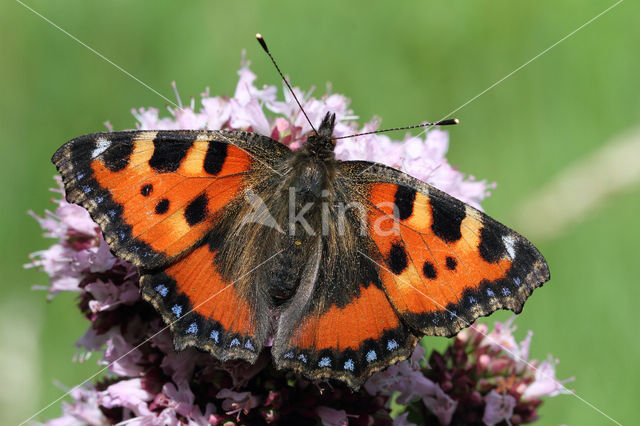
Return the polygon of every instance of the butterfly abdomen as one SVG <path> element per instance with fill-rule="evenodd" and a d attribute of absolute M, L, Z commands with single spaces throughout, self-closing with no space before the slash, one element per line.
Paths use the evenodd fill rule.
<path fill-rule="evenodd" d="M 274 258 L 273 263 L 265 268 L 269 271 L 267 275 L 267 284 L 265 288 L 273 304 L 277 306 L 281 305 L 291 299 L 294 295 L 299 285 L 300 279 L 300 272 L 304 266 L 307 255 L 303 251 L 307 248 L 301 246 L 300 241 L 295 241 L 290 239 L 289 245 Z"/>

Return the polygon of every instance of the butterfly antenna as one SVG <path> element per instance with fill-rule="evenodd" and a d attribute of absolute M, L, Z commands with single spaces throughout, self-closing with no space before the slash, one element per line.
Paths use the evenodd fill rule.
<path fill-rule="evenodd" d="M 354 134 L 346 136 L 338 137 L 334 137 L 334 139 L 340 139 L 349 138 L 366 135 L 394 131 L 435 126 L 454 125 L 459 124 L 459 120 L 457 119 L 448 119 L 430 123 L 424 123 L 417 125 L 401 127 L 391 128 L 373 131 L 361 133 Z"/>
<path fill-rule="evenodd" d="M 303 114 L 313 130 L 317 135 L 318 133 L 314 126 L 307 115 L 296 95 L 291 86 L 287 80 L 284 76 L 272 55 L 269 50 L 265 41 L 263 37 L 259 32 L 256 35 L 257 42 L 258 41 L 263 49 L 269 57 L 274 65 L 277 71 L 288 88 Z"/>

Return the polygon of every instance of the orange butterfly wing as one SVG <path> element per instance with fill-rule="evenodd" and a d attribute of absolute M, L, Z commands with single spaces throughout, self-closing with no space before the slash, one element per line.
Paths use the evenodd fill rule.
<path fill-rule="evenodd" d="M 102 227 L 105 238 L 116 255 L 141 267 L 158 267 L 177 257 L 201 240 L 207 231 L 211 229 L 211 220 L 218 211 L 236 197 L 243 186 L 247 173 L 257 165 L 251 154 L 235 145 L 232 133 L 202 132 L 160 132 L 134 131 L 86 135 L 70 141 L 57 151 L 52 160 L 63 177 L 68 201 L 84 206 Z"/>
<path fill-rule="evenodd" d="M 144 297 L 153 303 L 175 332 L 174 338 L 178 347 L 193 345 L 209 350 L 220 358 L 233 357 L 254 360 L 266 337 L 266 331 L 257 330 L 254 322 L 257 307 L 247 302 L 252 289 L 234 287 L 231 277 L 223 277 L 216 262 L 216 244 L 212 231 L 221 216 L 234 213 L 229 208 L 242 194 L 248 180 L 272 171 L 270 164 L 277 164 L 291 152 L 274 140 L 247 132 L 203 131 L 133 131 L 86 135 L 69 141 L 55 153 L 52 160 L 62 176 L 68 201 L 84 206 L 102 229 L 105 238 L 114 254 L 138 266 L 142 273 L 141 288 Z"/>
<path fill-rule="evenodd" d="M 260 327 L 255 318 L 255 307 L 248 302 L 250 292 L 256 290 L 248 288 L 240 289 L 234 281 L 226 279 L 220 274 L 215 262 L 216 251 L 212 244 L 202 244 L 183 259 L 161 272 L 142 276 L 141 283 L 143 297 L 158 309 L 166 323 L 170 325 L 176 348 L 180 350 L 192 345 L 208 351 L 221 360 L 241 358 L 251 362 L 255 361 L 265 341 L 267 330 Z"/>
<path fill-rule="evenodd" d="M 418 340 L 397 315 L 381 287 L 372 283 L 360 286 L 359 292 L 344 306 L 333 305 L 326 310 L 316 310 L 304 316 L 291 335 L 285 347 L 276 349 L 276 362 L 279 368 L 289 368 L 299 372 L 312 379 L 332 378 L 341 380 L 357 390 L 373 372 L 380 370 L 399 360 L 407 358 L 412 352 Z M 319 301 L 324 297 L 321 292 L 315 296 Z M 340 291 L 343 289 L 329 289 L 326 291 Z"/>
<path fill-rule="evenodd" d="M 361 254 L 380 267 L 380 275 L 386 294 L 403 321 L 419 334 L 452 336 L 478 318 L 503 308 L 519 313 L 531 292 L 549 279 L 548 266 L 539 251 L 526 239 L 483 213 L 442 192 L 395 169 L 363 162 L 342 163 L 354 180 L 363 185 L 361 200 L 367 207 L 367 224 L 373 247 Z"/>

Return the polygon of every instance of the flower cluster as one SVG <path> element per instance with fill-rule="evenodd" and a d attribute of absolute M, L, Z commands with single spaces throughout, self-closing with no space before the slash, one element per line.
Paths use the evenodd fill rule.
<path fill-rule="evenodd" d="M 410 362 L 403 362 L 373 376 L 365 386 L 369 393 L 377 395 L 397 396 L 396 402 L 409 408 L 397 419 L 415 418 L 426 424 L 478 424 L 493 425 L 506 423 L 513 425 L 533 422 L 538 418 L 536 409 L 542 402 L 541 398 L 570 392 L 555 377 L 555 360 L 550 359 L 542 362 L 528 359 L 532 332 L 518 345 L 513 335 L 516 328 L 512 318 L 504 323 L 496 322 L 494 329 L 490 332 L 485 324 L 475 324 L 468 329 L 460 332 L 442 354 L 434 350 L 423 368 L 416 364 L 417 352 L 413 356 Z"/>
<path fill-rule="evenodd" d="M 72 402 L 63 404 L 63 416 L 47 423 L 53 425 L 82 424 L 99 425 L 116 423 L 177 425 L 182 424 L 307 424 L 314 421 L 329 425 L 363 424 L 397 425 L 437 421 L 442 424 L 480 422 L 490 425 L 506 422 L 516 424 L 534 421 L 541 396 L 560 394 L 565 388 L 554 378 L 554 362 L 527 361 L 530 336 L 519 345 L 513 340 L 511 323 L 497 325 L 490 334 L 482 324 L 459 334 L 444 353 L 432 352 L 427 364 L 423 348 L 419 345 L 411 358 L 372 376 L 363 389 L 356 393 L 338 384 L 311 383 L 290 373 L 275 370 L 266 349 L 255 364 L 233 361 L 222 363 L 193 348 L 176 353 L 169 333 L 156 311 L 139 297 L 138 272 L 132 265 L 113 257 L 98 228 L 84 209 L 60 199 L 54 200 L 58 207 L 41 218 L 33 213 L 48 237 L 58 240 L 49 248 L 33 254 L 29 266 L 39 268 L 50 276 L 49 296 L 64 291 L 78 293 L 79 307 L 91 324 L 77 344 L 80 348 L 78 359 L 86 361 L 93 352 L 102 353 L 99 361 L 108 372 L 99 381 L 71 388 Z M 158 111 L 152 108 L 133 111 L 141 129 L 247 129 L 266 134 L 296 149 L 311 130 L 288 91 L 283 102 L 276 99 L 276 87 L 255 88 L 255 76 L 245 64 L 239 72 L 240 78 L 234 97 L 212 97 L 206 92 L 197 111 L 194 104 L 170 110 L 171 117 L 160 118 Z M 447 133 L 433 129 L 423 138 L 413 136 L 397 142 L 381 134 L 340 140 L 335 150 L 340 159 L 360 159 L 380 161 L 408 172 L 477 207 L 490 185 L 469 179 L 449 165 L 444 156 L 448 145 Z M 342 136 L 376 128 L 376 120 L 358 129 L 345 97 L 334 93 L 318 99 L 295 89 L 313 123 L 318 122 L 328 110 L 337 113 L 336 136 Z M 403 405 L 404 411 L 392 419 L 391 413 Z"/>

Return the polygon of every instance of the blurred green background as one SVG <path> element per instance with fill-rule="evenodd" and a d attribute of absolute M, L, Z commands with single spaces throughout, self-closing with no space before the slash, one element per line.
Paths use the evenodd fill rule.
<path fill-rule="evenodd" d="M 437 0 L 425 2 L 348 1 L 328 0 L 312 3 L 293 1 L 170 1 L 24 0 L 31 7 L 172 100 L 171 80 L 175 80 L 184 101 L 210 87 L 213 94 L 233 94 L 242 49 L 246 49 L 259 83 L 280 85 L 277 75 L 253 38 L 256 32 L 262 32 L 285 72 L 302 88 L 317 86 L 316 95 L 322 94 L 326 82 L 352 99 L 352 108 L 364 120 L 378 114 L 386 127 L 440 119 L 611 5 L 614 1 L 542 0 L 537 2 Z M 517 321 L 521 338 L 527 329 L 534 330 L 533 357 L 546 358 L 549 352 L 560 359 L 558 378 L 576 377 L 569 387 L 584 399 L 621 423 L 637 422 L 640 344 L 636 328 L 640 285 L 637 273 L 639 236 L 640 186 L 631 184 L 623 190 L 605 185 L 607 196 L 549 236 L 539 227 L 563 205 L 546 205 L 519 216 L 516 211 L 568 167 L 595 155 L 595 171 L 605 176 L 618 172 L 611 164 L 599 166 L 598 152 L 616 137 L 640 123 L 639 70 L 640 4 L 627 0 L 456 113 L 463 123 L 452 129 L 449 161 L 465 172 L 499 184 L 484 206 L 488 213 L 528 235 L 548 259 L 553 280 L 532 296 Z M 56 148 L 74 136 L 103 130 L 106 119 L 118 130 L 135 126 L 129 109 L 142 106 L 164 107 L 165 101 L 15 1 L 0 2 L 0 152 L 3 207 L 0 211 L 0 269 L 2 276 L 0 299 L 0 424 L 20 422 L 62 394 L 61 386 L 71 387 L 99 369 L 94 358 L 83 364 L 73 363 L 74 343 L 88 326 L 69 295 L 47 302 L 43 291 L 31 291 L 32 284 L 46 284 L 45 274 L 22 268 L 30 253 L 48 247 L 36 222 L 25 214 L 29 208 L 41 214 L 51 203 L 54 169 L 49 160 Z M 540 424 L 611 424 L 605 417 L 574 396 L 566 395 L 548 400 L 540 410 Z M 59 402 L 37 418 L 42 420 L 60 414 Z M 527 225 L 527 216 L 540 219 L 537 225 Z M 491 320 L 508 318 L 508 313 L 498 313 Z M 590 196 L 584 188 L 577 198 Z"/>

